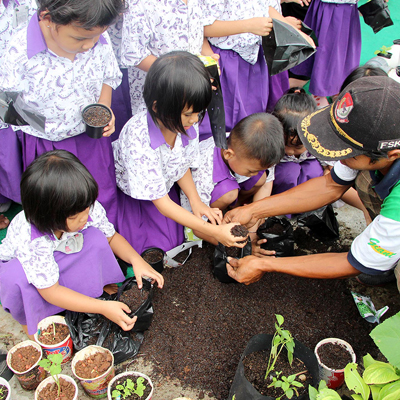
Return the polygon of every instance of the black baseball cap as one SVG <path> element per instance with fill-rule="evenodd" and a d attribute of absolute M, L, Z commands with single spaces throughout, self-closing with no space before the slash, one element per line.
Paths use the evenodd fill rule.
<path fill-rule="evenodd" d="M 400 148 L 400 84 L 391 78 L 384 76 L 369 76 L 358 79 L 347 86 L 339 95 L 334 103 L 309 115 L 302 120 L 297 128 L 302 142 L 309 152 L 319 159 L 326 161 L 333 161 L 363 155 L 385 157 L 388 150 Z"/>

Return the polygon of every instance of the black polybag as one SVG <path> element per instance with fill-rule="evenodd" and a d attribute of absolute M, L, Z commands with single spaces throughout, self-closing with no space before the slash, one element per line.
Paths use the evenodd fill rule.
<path fill-rule="evenodd" d="M 215 277 L 217 277 L 220 282 L 225 283 L 237 283 L 237 281 L 230 277 L 227 272 L 226 265 L 227 261 L 227 257 L 226 247 L 220 243 L 215 247 L 214 256 L 214 266 L 213 273 Z M 240 249 L 240 254 L 239 258 L 242 258 L 251 255 L 252 251 L 252 246 L 249 237 L 245 246 Z"/>
<path fill-rule="evenodd" d="M 65 317 L 75 349 L 80 350 L 92 344 L 104 347 L 108 349 L 113 353 L 114 359 L 114 363 L 118 364 L 126 360 L 136 356 L 143 340 L 143 335 L 142 331 L 146 330 L 150 326 L 153 314 L 152 300 L 153 292 L 152 285 L 147 280 L 143 280 L 143 290 L 148 290 L 149 292 L 147 299 L 137 310 L 132 310 L 130 317 L 138 316 L 136 323 L 131 331 L 125 331 L 120 327 L 100 314 L 82 313 L 67 311 Z M 136 282 L 135 278 L 128 278 L 119 289 L 117 294 L 109 296 L 101 296 L 99 299 L 104 301 L 117 300 L 124 290 L 130 289 Z"/>
<path fill-rule="evenodd" d="M 300 34 L 298 30 L 293 27 L 289 24 L 273 18 L 273 27 L 269 35 L 262 37 L 262 44 L 264 55 L 270 75 L 275 75 L 281 72 L 289 69 L 301 63 L 315 53 L 316 49 L 308 43 L 306 39 Z"/>
<path fill-rule="evenodd" d="M 207 112 L 209 117 L 211 129 L 214 140 L 215 146 L 224 149 L 228 149 L 226 136 L 225 115 L 223 97 L 221 87 L 218 66 L 215 64 L 206 67 L 210 75 L 213 80 L 212 85 L 216 88 L 212 92 L 212 98 L 210 103 L 207 108 Z"/>
<path fill-rule="evenodd" d="M 294 245 L 293 228 L 288 218 L 284 217 L 279 218 L 277 217 L 269 217 L 257 230 L 257 236 L 261 239 L 267 239 L 266 243 L 261 244 L 261 248 L 267 250 L 275 250 L 276 252 L 275 256 L 279 257 L 294 256 Z M 283 229 L 283 233 L 279 235 L 272 233 L 266 231 L 276 224 L 281 225 Z"/>
<path fill-rule="evenodd" d="M 323 241 L 337 239 L 339 236 L 339 227 L 333 208 L 331 204 L 329 204 L 320 208 L 316 210 L 304 213 L 297 217 L 297 221 L 299 226 L 304 226 L 308 227 L 313 235 L 319 239 Z"/>
<path fill-rule="evenodd" d="M 375 34 L 385 27 L 393 25 L 393 22 L 390 16 L 390 12 L 387 3 L 383 0 L 372 0 L 357 8 L 363 16 L 364 21 L 367 25 L 371 26 Z"/>
<path fill-rule="evenodd" d="M 312 39 L 316 47 L 319 45 L 317 37 L 312 29 L 302 21 L 301 22 L 301 26 L 300 30 L 307 35 Z"/>

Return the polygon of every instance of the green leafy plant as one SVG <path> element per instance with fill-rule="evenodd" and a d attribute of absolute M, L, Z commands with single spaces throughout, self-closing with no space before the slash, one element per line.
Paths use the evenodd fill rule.
<path fill-rule="evenodd" d="M 363 357 L 363 364 L 365 369 L 361 377 L 357 369 L 358 365 L 355 363 L 351 363 L 346 366 L 344 371 L 345 375 L 345 380 L 347 387 L 355 392 L 352 396 L 354 400 L 368 400 L 371 393 L 373 400 L 396 400 L 400 399 L 400 312 L 399 312 L 374 328 L 370 334 L 379 349 L 389 362 L 383 362 L 374 360 L 372 356 L 368 354 Z"/>
<path fill-rule="evenodd" d="M 326 382 L 323 380 L 321 380 L 317 389 L 310 385 L 309 386 L 309 399 L 312 400 L 341 400 L 341 398 L 337 392 L 335 390 L 328 388 Z"/>
<path fill-rule="evenodd" d="M 304 373 L 305 371 L 301 372 L 296 374 L 293 374 L 287 377 L 281 376 L 281 372 L 278 372 L 276 377 L 272 377 L 272 383 L 267 387 L 273 387 L 282 389 L 284 392 L 284 394 L 275 400 L 280 400 L 284 395 L 290 400 L 293 396 L 295 392 L 298 398 L 299 394 L 296 387 L 303 387 L 303 384 L 295 380 L 298 375 Z"/>
<path fill-rule="evenodd" d="M 127 379 L 122 385 L 117 385 L 115 390 L 112 391 L 112 398 L 121 398 L 125 399 L 129 396 L 133 394 L 140 396 L 138 397 L 142 397 L 147 386 L 142 383 L 146 380 L 144 378 L 139 376 L 136 380 L 136 386 L 135 388 L 135 384 L 131 379 Z"/>
<path fill-rule="evenodd" d="M 378 55 L 379 54 L 385 55 L 389 54 L 389 50 L 391 50 L 391 46 L 388 47 L 383 45 L 381 48 L 381 49 L 375 51 L 374 54 Z"/>
<path fill-rule="evenodd" d="M 46 370 L 46 371 L 50 373 L 57 385 L 58 389 L 58 396 L 60 396 L 60 393 L 61 389 L 58 375 L 61 373 L 62 369 L 61 370 L 61 365 L 63 358 L 62 354 L 58 353 L 59 354 L 52 354 L 48 355 L 47 359 L 43 359 L 37 364 L 42 367 Z"/>
<path fill-rule="evenodd" d="M 286 348 L 289 364 L 292 365 L 293 359 L 293 354 L 295 345 L 294 340 L 290 332 L 287 330 L 281 329 L 284 321 L 283 315 L 275 314 L 277 321 L 275 324 L 276 331 L 273 337 L 272 341 L 272 345 L 265 377 L 266 380 L 273 369 L 274 371 L 275 364 L 283 348 Z"/>
<path fill-rule="evenodd" d="M 0 390 L 0 399 L 2 400 L 6 398 L 6 389 L 3 387 L 1 387 Z"/>

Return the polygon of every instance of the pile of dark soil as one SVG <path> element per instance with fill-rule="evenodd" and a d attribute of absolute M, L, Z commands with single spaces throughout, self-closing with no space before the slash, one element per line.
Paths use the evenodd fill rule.
<path fill-rule="evenodd" d="M 329 368 L 337 370 L 344 369 L 348 363 L 352 362 L 352 358 L 346 347 L 340 344 L 326 343 L 318 348 L 317 352 L 320 360 L 323 364 Z"/>
<path fill-rule="evenodd" d="M 153 362 L 153 377 L 178 378 L 181 383 L 203 391 L 218 399 L 226 399 L 241 355 L 248 341 L 253 335 L 261 333 L 274 333 L 275 314 L 282 314 L 285 319 L 284 325 L 296 339 L 313 349 L 320 340 L 329 337 L 341 338 L 351 344 L 359 360 L 368 352 L 374 357 L 379 353 L 368 333 L 376 326 L 361 319 L 345 280 L 324 280 L 308 279 L 273 273 L 267 274 L 258 282 L 249 286 L 238 284 L 223 284 L 213 277 L 212 268 L 213 245 L 204 244 L 202 249 L 196 247 L 191 257 L 183 267 L 164 270 L 165 285 L 162 290 L 155 290 L 153 302 L 155 312 L 152 324 L 147 332 L 139 354 Z M 320 252 L 324 244 L 306 236 L 304 243 L 299 242 L 297 254 L 301 254 L 304 248 L 311 249 L 318 244 Z M 348 247 L 330 242 L 328 251 L 347 251 Z"/>

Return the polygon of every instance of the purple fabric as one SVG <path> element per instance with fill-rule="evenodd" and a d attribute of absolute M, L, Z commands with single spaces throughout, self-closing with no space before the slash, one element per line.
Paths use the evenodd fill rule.
<path fill-rule="evenodd" d="M 131 102 L 130 97 L 129 87 L 128 70 L 127 68 L 120 68 L 123 75 L 121 85 L 117 87 L 117 89 L 113 90 L 111 108 L 115 116 L 115 132 L 111 136 L 111 140 L 113 141 L 117 140 L 123 127 L 126 123 L 132 116 Z"/>
<path fill-rule="evenodd" d="M 21 202 L 20 195 L 20 183 L 22 172 L 22 153 L 21 144 L 18 137 L 18 133 L 14 132 L 10 126 L 0 130 L 0 140 L 1 144 L 0 149 L 0 195 L 14 201 L 19 203 Z M 0 202 L 4 202 L 1 199 Z"/>
<path fill-rule="evenodd" d="M 272 113 L 278 100 L 282 97 L 289 88 L 289 80 L 288 71 L 284 71 L 280 73 L 269 77 L 269 93 L 268 102 L 266 110 L 268 113 Z"/>
<path fill-rule="evenodd" d="M 360 21 L 357 4 L 343 4 L 325 3 L 318 0 L 313 0 L 307 12 L 304 22 L 307 25 L 314 31 L 319 41 L 319 45 L 316 53 L 305 61 L 291 70 L 294 74 L 311 77 L 309 91 L 313 94 L 319 96 L 331 96 L 339 93 L 342 84 L 346 78 L 353 70 L 359 66 L 361 49 L 361 36 Z"/>
<path fill-rule="evenodd" d="M 268 69 L 263 54 L 261 46 L 256 64 L 252 65 L 241 58 L 238 53 L 231 50 L 223 50 L 211 45 L 213 52 L 220 55 L 219 63 L 221 70 L 220 79 L 224 102 L 226 126 L 226 132 L 230 132 L 237 123 L 245 117 L 251 114 L 259 112 L 265 112 L 267 106 L 269 91 L 269 80 Z M 207 114 L 199 128 L 200 134 L 200 141 L 208 138 L 212 136 L 208 115 Z"/>
<path fill-rule="evenodd" d="M 127 195 L 118 189 L 118 231 L 132 246 L 139 254 L 151 247 L 157 247 L 167 251 L 183 243 L 184 237 L 183 226 L 168 218 L 162 215 L 151 201 L 135 199 Z M 170 198 L 176 203 L 180 205 L 179 195 L 175 184 L 171 189 L 169 193 Z"/>
<path fill-rule="evenodd" d="M 22 145 L 23 163 L 24 169 L 35 159 L 40 155 L 48 151 L 59 149 L 67 150 L 76 156 L 83 163 L 93 176 L 97 182 L 99 187 L 99 195 L 97 200 L 102 204 L 106 211 L 108 219 L 115 225 L 117 221 L 117 191 L 114 162 L 110 137 L 105 137 L 98 139 L 92 139 L 84 133 L 58 142 L 35 137 L 22 132 Z"/>
<path fill-rule="evenodd" d="M 272 194 L 277 194 L 287 190 L 313 178 L 318 177 L 323 175 L 323 168 L 317 159 L 309 159 L 311 160 L 306 160 L 300 163 L 288 162 L 281 162 L 275 166 L 275 178 L 273 184 Z"/>
<path fill-rule="evenodd" d="M 258 174 L 243 182 L 239 184 L 240 188 L 240 190 L 248 191 L 252 189 L 255 186 L 262 176 L 264 174 L 265 170 L 263 171 L 259 171 L 259 173 Z"/>
<path fill-rule="evenodd" d="M 55 259 L 58 264 L 60 272 L 59 284 L 75 291 L 91 297 L 97 297 L 101 295 L 105 285 L 123 281 L 124 277 L 108 243 L 107 239 L 101 231 L 92 226 L 82 232 L 84 236 L 84 247 L 80 252 L 72 254 L 66 254 L 59 252 L 54 253 Z M 37 324 L 44 318 L 58 313 L 64 310 L 45 301 L 34 286 L 28 283 L 25 273 L 18 259 L 14 259 L 8 262 L 0 262 L 0 298 L 4 310 L 10 313 L 21 325 L 27 325 L 29 334 L 34 334 L 37 329 Z"/>

